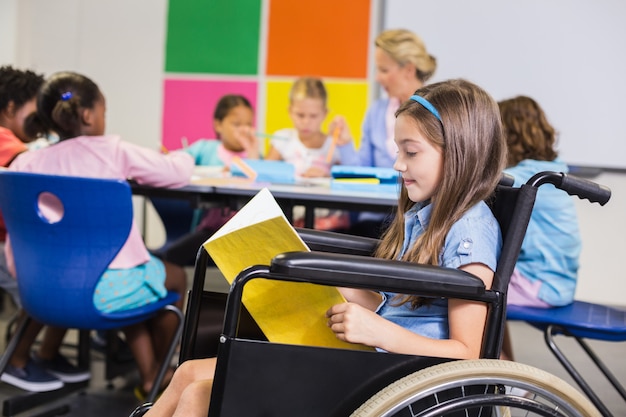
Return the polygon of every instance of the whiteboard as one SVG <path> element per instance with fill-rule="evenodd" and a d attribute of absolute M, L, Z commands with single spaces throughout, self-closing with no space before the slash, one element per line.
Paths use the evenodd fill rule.
<path fill-rule="evenodd" d="M 571 165 L 626 169 L 626 0 L 526 0 L 522 1 L 482 0 L 469 1 L 459 0 L 385 0 L 383 10 L 383 28 L 408 28 L 422 37 L 430 53 L 437 58 L 438 68 L 431 82 L 462 77 L 479 84 L 499 100 L 519 95 L 526 95 L 536 99 L 546 112 L 548 119 L 559 133 L 558 148 L 561 158 Z"/>

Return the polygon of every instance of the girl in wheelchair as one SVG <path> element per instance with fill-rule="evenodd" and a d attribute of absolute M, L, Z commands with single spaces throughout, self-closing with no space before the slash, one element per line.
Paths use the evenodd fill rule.
<path fill-rule="evenodd" d="M 422 87 L 396 111 L 395 140 L 399 149 L 394 168 L 400 172 L 402 179 L 397 215 L 382 239 L 376 253 L 378 257 L 463 269 L 482 279 L 487 287 L 491 285 L 502 242 L 499 225 L 484 200 L 490 197 L 498 182 L 505 164 L 506 150 L 497 103 L 482 89 L 466 80 L 451 80 Z M 367 344 L 382 351 L 462 359 L 478 358 L 487 310 L 483 304 L 459 300 L 447 300 L 342 288 L 347 303 L 331 306 L 327 312 L 328 325 L 338 338 L 347 342 Z M 217 358 L 188 360 L 179 366 L 168 388 L 145 416 L 206 416 Z M 135 416 L 143 414 L 149 406 L 136 410 Z"/>

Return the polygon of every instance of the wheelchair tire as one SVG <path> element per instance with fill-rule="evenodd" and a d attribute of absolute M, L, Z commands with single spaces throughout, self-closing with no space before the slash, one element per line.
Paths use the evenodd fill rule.
<path fill-rule="evenodd" d="M 517 416 L 522 409 L 525 416 L 600 417 L 600 413 L 584 395 L 560 378 L 539 369 L 517 362 L 483 359 L 477 360 L 461 360 L 448 362 L 421 370 L 402 378 L 378 392 L 354 412 L 350 417 L 379 417 L 402 416 L 422 417 L 466 415 L 466 410 L 481 416 Z"/>

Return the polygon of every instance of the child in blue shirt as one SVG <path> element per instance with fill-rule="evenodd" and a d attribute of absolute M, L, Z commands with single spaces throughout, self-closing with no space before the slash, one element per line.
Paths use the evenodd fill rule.
<path fill-rule="evenodd" d="M 576 286 L 581 248 L 581 241 L 574 202 L 568 195 L 552 186 L 540 187 L 517 263 L 508 288 L 507 304 L 544 308 L 567 305 L 573 301 Z M 568 172 L 568 166 L 559 158 L 555 149 L 556 137 L 555 129 L 549 123 L 543 110 L 534 99 L 524 96 L 519 96 L 498 103 L 508 146 L 508 168 L 504 171 L 514 176 L 516 186 L 520 186 L 538 172 L 545 171 Z M 512 351 L 509 338 L 506 334 L 503 349 L 503 358 L 512 359 Z"/>
<path fill-rule="evenodd" d="M 259 159 L 259 142 L 253 131 L 254 111 L 250 103 L 244 96 L 230 94 L 221 97 L 216 106 L 213 116 L 213 126 L 218 138 L 212 140 L 200 139 L 184 150 L 193 156 L 197 166 L 223 167 L 226 171 L 235 156 L 242 158 Z M 234 215 L 235 211 L 225 207 L 216 207 L 206 211 L 195 230 L 173 242 L 161 255 L 162 259 L 178 265 L 193 265 L 198 248 L 218 229 Z"/>
<path fill-rule="evenodd" d="M 574 299 L 581 248 L 581 241 L 574 203 L 568 195 L 552 186 L 540 188 L 538 195 L 507 296 L 509 304 L 542 307 L 562 306 L 571 303 Z M 509 150 L 507 172 L 515 177 L 515 186 L 520 186 L 538 172 L 545 171 L 568 172 L 568 166 L 559 159 L 555 150 L 556 134 L 538 103 L 529 97 L 521 96 L 499 102 L 500 110 Z"/>

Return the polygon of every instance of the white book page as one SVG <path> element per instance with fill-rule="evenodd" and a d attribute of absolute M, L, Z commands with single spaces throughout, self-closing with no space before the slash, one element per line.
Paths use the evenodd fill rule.
<path fill-rule="evenodd" d="M 245 227 L 277 217 L 283 217 L 288 224 L 288 222 L 285 215 L 268 188 L 263 188 L 247 203 L 222 227 L 207 240 L 211 241 L 218 238 Z"/>

